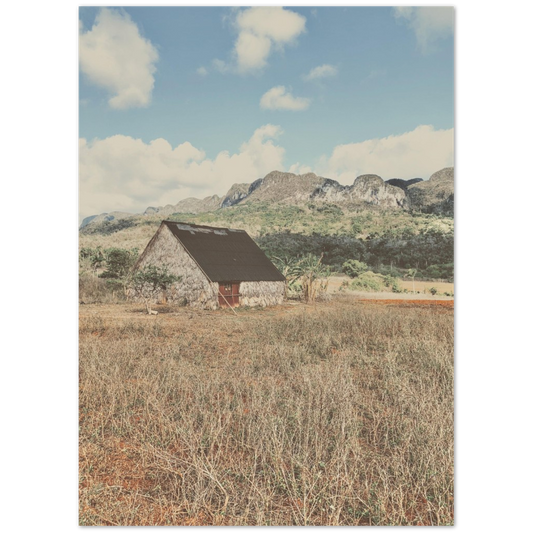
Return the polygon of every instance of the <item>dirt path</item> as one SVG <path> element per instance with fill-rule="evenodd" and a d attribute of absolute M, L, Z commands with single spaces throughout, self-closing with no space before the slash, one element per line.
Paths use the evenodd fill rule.
<path fill-rule="evenodd" d="M 451 309 L 454 309 L 454 300 L 452 299 L 441 300 L 433 299 L 429 300 L 421 299 L 361 299 L 357 302 L 364 303 L 368 303 L 380 305 L 391 305 L 411 307 L 421 307 L 434 306 L 443 307 Z"/>

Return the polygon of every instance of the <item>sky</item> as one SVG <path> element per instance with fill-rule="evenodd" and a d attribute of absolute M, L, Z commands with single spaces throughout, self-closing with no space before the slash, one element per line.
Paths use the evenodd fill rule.
<path fill-rule="evenodd" d="M 173 204 L 190 196 L 224 195 L 233 183 L 250 183 L 274 170 L 317 174 L 350 185 L 358 175 L 372 173 L 387 178 L 427 178 L 434 172 L 454 164 L 454 9 L 450 7 L 261 7 L 239 8 L 209 7 L 135 7 L 117 8 L 79 7 L 79 218 L 110 211 L 142 212 L 146 207 Z"/>

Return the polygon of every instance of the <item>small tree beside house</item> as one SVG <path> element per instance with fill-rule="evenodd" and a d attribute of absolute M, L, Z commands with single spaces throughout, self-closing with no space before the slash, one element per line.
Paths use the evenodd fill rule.
<path fill-rule="evenodd" d="M 322 263 L 323 254 L 319 257 L 309 254 L 300 261 L 299 265 L 301 273 L 300 279 L 302 284 L 303 294 L 304 300 L 307 302 L 314 302 L 319 295 L 326 295 L 328 286 L 330 273 L 330 268 Z"/>
<path fill-rule="evenodd" d="M 331 272 L 329 267 L 322 263 L 323 254 L 319 257 L 309 254 L 300 258 L 278 257 L 273 258 L 280 272 L 285 276 L 286 282 L 286 295 L 290 292 L 301 292 L 301 297 L 307 302 L 314 302 L 318 296 L 326 293 Z"/>
<path fill-rule="evenodd" d="M 165 266 L 160 267 L 153 265 L 149 265 L 133 273 L 131 281 L 131 286 L 137 297 L 139 297 L 144 301 L 146 308 L 147 314 L 157 314 L 157 311 L 152 310 L 151 306 L 161 292 L 165 291 L 173 284 L 181 281 L 181 277 L 176 276 L 168 272 L 168 268 Z"/>

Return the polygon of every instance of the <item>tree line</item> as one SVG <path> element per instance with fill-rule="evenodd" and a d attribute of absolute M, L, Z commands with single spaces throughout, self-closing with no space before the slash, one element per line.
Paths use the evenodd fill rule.
<path fill-rule="evenodd" d="M 414 234 L 409 232 L 399 235 L 371 235 L 365 239 L 344 235 L 333 235 L 317 234 L 307 235 L 287 233 L 270 234 L 261 236 L 256 239 L 259 245 L 269 257 L 302 257 L 308 254 L 323 258 L 322 262 L 336 272 L 342 272 L 342 267 L 345 262 L 351 260 L 361 261 L 368 265 L 375 271 L 401 269 L 417 269 L 421 276 L 427 272 L 427 277 L 453 279 L 454 247 L 454 238 L 452 233 L 442 233 L 431 229 L 424 233 Z"/>

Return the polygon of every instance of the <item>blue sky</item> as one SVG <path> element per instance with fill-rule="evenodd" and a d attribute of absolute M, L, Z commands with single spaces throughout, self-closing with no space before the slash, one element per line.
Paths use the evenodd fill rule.
<path fill-rule="evenodd" d="M 302 173 L 312 171 L 348 184 L 362 173 L 377 173 L 383 177 L 426 178 L 433 172 L 453 164 L 454 95 L 454 8 L 396 8 L 382 7 L 292 8 L 148 7 L 108 8 L 84 7 L 79 10 L 80 26 L 79 132 L 80 140 L 80 217 L 111 210 L 139 211 L 150 205 L 173 204 L 188 196 L 223 195 L 233 182 L 251 182 L 274 169 Z"/>

